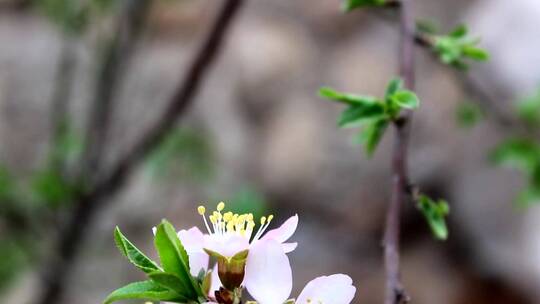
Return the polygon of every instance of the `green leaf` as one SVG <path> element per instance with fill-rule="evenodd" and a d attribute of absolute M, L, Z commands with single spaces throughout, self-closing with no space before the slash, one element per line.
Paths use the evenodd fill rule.
<path fill-rule="evenodd" d="M 460 25 L 459 25 L 450 32 L 449 36 L 453 38 L 462 38 L 466 36 L 468 32 L 466 25 L 462 24 Z"/>
<path fill-rule="evenodd" d="M 491 152 L 490 159 L 496 164 L 516 168 L 521 170 L 528 174 L 531 174 L 533 169 L 540 161 L 540 147 L 533 140 L 522 138 L 513 138 L 502 143 Z"/>
<path fill-rule="evenodd" d="M 385 4 L 387 2 L 384 0 L 345 0 L 343 3 L 342 8 L 345 12 L 349 12 L 355 9 L 356 8 L 364 6 L 380 6 Z"/>
<path fill-rule="evenodd" d="M 37 171 L 32 178 L 30 184 L 33 199 L 39 202 L 45 202 L 51 207 L 55 208 L 60 207 L 72 201 L 72 198 L 77 192 L 76 186 L 72 184 L 62 176 L 60 172 L 53 168 Z"/>
<path fill-rule="evenodd" d="M 446 240 L 448 237 L 448 231 L 446 223 L 446 217 L 449 213 L 449 207 L 446 201 L 440 199 L 437 203 L 430 198 L 424 195 L 420 195 L 417 202 L 417 208 L 421 211 L 428 223 L 431 229 L 433 234 L 437 239 L 442 240 Z"/>
<path fill-rule="evenodd" d="M 388 83 L 385 93 L 385 100 L 387 100 L 397 92 L 402 89 L 403 85 L 403 82 L 401 78 L 397 77 L 393 79 Z"/>
<path fill-rule="evenodd" d="M 521 99 L 516 106 L 517 113 L 521 120 L 523 120 L 527 124 L 533 127 L 537 127 L 540 126 L 540 90 L 538 90 L 533 94 Z"/>
<path fill-rule="evenodd" d="M 140 299 L 158 301 L 174 301 L 178 302 L 182 300 L 180 296 L 173 291 L 167 289 L 162 287 L 154 282 L 149 280 L 150 281 L 135 282 L 118 289 L 110 294 L 103 303 L 105 304 L 109 304 L 117 301 L 131 299 Z"/>
<path fill-rule="evenodd" d="M 458 105 L 456 112 L 456 121 L 459 126 L 465 128 L 470 128 L 476 125 L 480 121 L 485 117 L 482 110 L 476 103 L 470 102 L 463 102 Z"/>
<path fill-rule="evenodd" d="M 342 128 L 356 127 L 367 121 L 383 117 L 385 114 L 385 109 L 382 103 L 374 103 L 373 104 L 363 105 L 357 105 L 351 106 L 344 110 L 338 120 L 338 126 Z"/>
<path fill-rule="evenodd" d="M 364 147 L 367 155 L 370 157 L 372 156 L 385 132 L 390 122 L 386 119 L 381 119 L 374 122 L 367 126 L 362 131 L 360 135 L 361 140 L 364 144 Z"/>
<path fill-rule="evenodd" d="M 415 109 L 419 107 L 419 100 L 416 94 L 413 92 L 406 90 L 400 90 L 391 96 L 391 100 L 397 105 L 401 108 L 410 109 Z"/>
<path fill-rule="evenodd" d="M 463 55 L 472 59 L 476 61 L 485 61 L 489 60 L 489 54 L 486 50 L 476 47 L 468 45 L 466 45 L 462 47 L 462 51 Z"/>
<path fill-rule="evenodd" d="M 352 94 L 338 92 L 328 87 L 323 87 L 319 89 L 319 96 L 327 99 L 340 102 L 349 105 L 364 105 L 371 104 L 379 102 L 379 99 L 369 96 L 364 96 Z"/>
<path fill-rule="evenodd" d="M 186 295 L 189 299 L 196 300 L 202 293 L 199 286 L 193 277 L 191 276 L 189 268 L 189 259 L 187 254 L 177 235 L 176 231 L 172 225 L 164 219 L 161 224 L 157 228 L 155 238 L 155 246 L 159 255 L 163 269 L 167 272 L 177 275 L 187 288 Z"/>
<path fill-rule="evenodd" d="M 173 291 L 179 295 L 186 303 L 189 298 L 187 291 L 189 287 L 184 285 L 184 283 L 179 277 L 175 275 L 170 273 L 160 272 L 154 272 L 149 274 L 150 279 L 159 285 L 165 288 Z"/>
<path fill-rule="evenodd" d="M 140 269 L 146 273 L 151 273 L 155 271 L 161 271 L 160 267 L 156 263 L 150 259 L 145 255 L 123 235 L 118 227 L 116 227 L 114 233 L 114 238 L 117 246 L 123 255 L 127 257 L 130 262 Z"/>

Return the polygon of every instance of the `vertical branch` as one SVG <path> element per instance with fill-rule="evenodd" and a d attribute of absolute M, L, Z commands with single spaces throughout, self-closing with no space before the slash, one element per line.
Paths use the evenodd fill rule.
<path fill-rule="evenodd" d="M 118 20 L 113 36 L 107 43 L 100 59 L 101 63 L 97 74 L 94 100 L 90 111 L 86 129 L 85 150 L 82 161 L 82 171 L 83 177 L 88 178 L 91 182 L 100 172 L 101 159 L 106 142 L 112 113 L 114 109 L 113 103 L 118 86 L 133 52 L 134 46 L 139 39 L 141 31 L 145 23 L 151 1 L 149 0 L 128 0 L 124 1 L 125 9 L 122 10 L 122 15 Z"/>
<path fill-rule="evenodd" d="M 406 111 L 403 115 L 394 122 L 395 132 L 395 140 L 393 149 L 392 164 L 392 195 L 389 207 L 387 213 L 386 225 L 384 239 L 384 257 L 386 272 L 386 285 L 385 304 L 397 304 L 409 302 L 408 296 L 407 296 L 401 283 L 400 274 L 400 213 L 401 206 L 407 202 L 408 197 L 407 190 L 408 186 L 407 157 L 408 144 L 410 132 L 410 122 L 412 115 L 411 111 Z M 406 87 L 411 90 L 414 90 L 415 77 L 414 76 L 414 42 L 415 28 L 414 19 L 412 15 L 412 0 L 401 0 L 400 19 L 400 45 L 399 52 L 400 74 L 404 81 Z"/>
<path fill-rule="evenodd" d="M 69 104 L 73 86 L 76 66 L 76 55 L 74 42 L 72 37 L 64 34 L 55 79 L 54 89 L 51 102 L 51 135 L 49 152 L 51 157 L 50 162 L 54 169 L 62 173 L 64 165 L 64 160 L 61 154 L 58 150 L 58 146 L 63 137 L 66 133 L 69 121 Z"/>
<path fill-rule="evenodd" d="M 174 126 L 177 120 L 193 101 L 196 94 L 205 77 L 208 75 L 209 69 L 217 57 L 232 23 L 243 3 L 243 0 L 226 0 L 209 33 L 192 61 L 185 77 L 178 87 L 162 115 L 142 136 L 132 149 L 102 178 L 95 185 L 90 191 L 83 193 L 78 197 L 76 207 L 67 224 L 62 231 L 56 248 L 57 252 L 51 261 L 44 264 L 50 266 L 43 282 L 43 294 L 34 302 L 40 304 L 47 304 L 58 303 L 65 288 L 67 277 L 73 267 L 76 256 L 88 231 L 89 226 L 97 213 L 111 201 L 106 199 L 118 192 L 125 184 L 130 174 L 137 166 L 162 140 Z"/>

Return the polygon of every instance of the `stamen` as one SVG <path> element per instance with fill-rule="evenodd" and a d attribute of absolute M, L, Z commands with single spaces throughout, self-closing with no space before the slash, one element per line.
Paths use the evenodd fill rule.
<path fill-rule="evenodd" d="M 224 202 L 220 202 L 217 206 L 217 210 L 220 212 L 225 208 L 225 204 Z"/>
<path fill-rule="evenodd" d="M 209 234 L 212 234 L 212 232 L 209 226 L 205 216 L 205 211 L 206 211 L 205 207 L 201 205 L 197 209 L 198 212 L 203 218 L 204 223 L 207 230 Z"/>

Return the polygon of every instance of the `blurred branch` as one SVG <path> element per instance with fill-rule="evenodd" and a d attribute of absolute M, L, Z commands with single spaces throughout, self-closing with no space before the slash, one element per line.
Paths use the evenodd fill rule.
<path fill-rule="evenodd" d="M 98 211 L 107 205 L 107 198 L 117 193 L 125 184 L 129 176 L 139 164 L 162 140 L 174 126 L 178 118 L 184 113 L 188 106 L 192 103 L 196 93 L 208 72 L 211 65 L 215 60 L 233 21 L 244 0 L 227 0 L 224 4 L 203 44 L 196 54 L 183 81 L 179 85 L 176 91 L 162 115 L 144 134 L 131 150 L 114 166 L 112 170 L 89 191 L 81 194 L 77 202 L 76 208 L 71 216 L 69 221 L 61 233 L 56 254 L 51 261 L 44 265 L 51 265 L 44 281 L 44 292 L 34 303 L 45 304 L 57 303 L 63 292 L 66 278 L 72 267 L 76 256 L 88 231 L 88 227 Z"/>
<path fill-rule="evenodd" d="M 64 165 L 64 160 L 58 152 L 58 145 L 68 128 L 69 116 L 69 104 L 74 82 L 76 66 L 76 55 L 75 46 L 72 37 L 64 36 L 60 53 L 55 79 L 55 86 L 52 97 L 51 106 L 51 126 L 52 124 L 50 145 L 51 165 L 61 173 Z"/>
<path fill-rule="evenodd" d="M 116 26 L 113 36 L 107 43 L 101 58 L 101 63 L 96 79 L 95 95 L 89 115 L 88 124 L 86 129 L 85 150 L 82 160 L 82 176 L 92 182 L 100 172 L 101 159 L 103 155 L 103 150 L 106 145 L 108 131 L 112 114 L 114 110 L 114 98 L 129 61 L 133 53 L 134 45 L 138 42 L 142 30 L 146 21 L 150 4 L 150 0 L 129 0 L 124 2 L 126 7 L 122 12 L 123 16 L 118 18 Z"/>
<path fill-rule="evenodd" d="M 386 273 L 386 285 L 385 304 L 396 304 L 407 303 L 409 299 L 402 285 L 400 277 L 400 246 L 399 242 L 400 236 L 400 208 L 408 201 L 408 170 L 407 166 L 408 146 L 410 134 L 410 122 L 412 118 L 412 111 L 407 111 L 393 123 L 396 131 L 392 160 L 392 169 L 393 173 L 392 182 L 392 195 L 389 207 L 387 213 L 386 224 L 383 243 L 384 247 L 384 257 Z M 401 0 L 400 13 L 400 45 L 399 50 L 400 76 L 404 79 L 405 87 L 413 91 L 415 86 L 414 59 L 415 23 L 412 8 L 413 0 Z"/>

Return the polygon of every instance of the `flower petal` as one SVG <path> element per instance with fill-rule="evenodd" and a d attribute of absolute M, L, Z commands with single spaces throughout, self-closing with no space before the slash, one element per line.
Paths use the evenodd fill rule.
<path fill-rule="evenodd" d="M 298 215 L 294 215 L 282 224 L 279 228 L 273 229 L 267 232 L 260 240 L 273 239 L 280 243 L 283 243 L 289 239 L 294 233 L 297 227 L 298 223 Z"/>
<path fill-rule="evenodd" d="M 204 234 L 200 231 L 198 227 L 193 227 L 188 230 L 181 230 L 178 232 L 178 236 L 184 247 L 187 251 L 202 251 L 204 243 Z"/>
<path fill-rule="evenodd" d="M 293 243 L 284 243 L 283 242 L 282 247 L 285 253 L 289 253 L 295 250 L 298 244 L 299 243 L 295 242 Z"/>
<path fill-rule="evenodd" d="M 212 270 L 211 279 L 211 286 L 209 291 L 209 295 L 210 297 L 214 297 L 215 296 L 215 292 L 219 290 L 222 285 L 222 284 L 219 278 L 218 272 L 218 268 L 217 263 Z"/>
<path fill-rule="evenodd" d="M 296 304 L 318 303 L 339 304 L 349 304 L 355 296 L 356 289 L 352 284 L 352 280 L 349 276 L 342 274 L 336 274 L 328 276 L 323 276 L 316 278 L 308 283 L 300 294 L 296 301 Z"/>
<path fill-rule="evenodd" d="M 197 276 L 201 270 L 201 269 L 206 271 L 208 268 L 209 260 L 209 256 L 203 250 L 204 240 L 204 236 L 202 232 L 196 226 L 188 230 L 182 230 L 178 232 L 178 236 L 187 253 L 189 257 L 189 261 L 190 271 L 191 275 Z"/>
<path fill-rule="evenodd" d="M 213 234 L 211 235 L 204 235 L 204 248 L 205 248 L 218 253 L 223 256 L 229 258 L 240 252 L 249 248 L 249 241 L 246 237 L 238 235 L 225 235 Z"/>
<path fill-rule="evenodd" d="M 244 283 L 251 296 L 261 304 L 281 304 L 288 299 L 292 289 L 292 272 L 289 260 L 282 247 L 277 241 L 271 239 L 258 242 L 251 247 L 248 255 Z"/>

